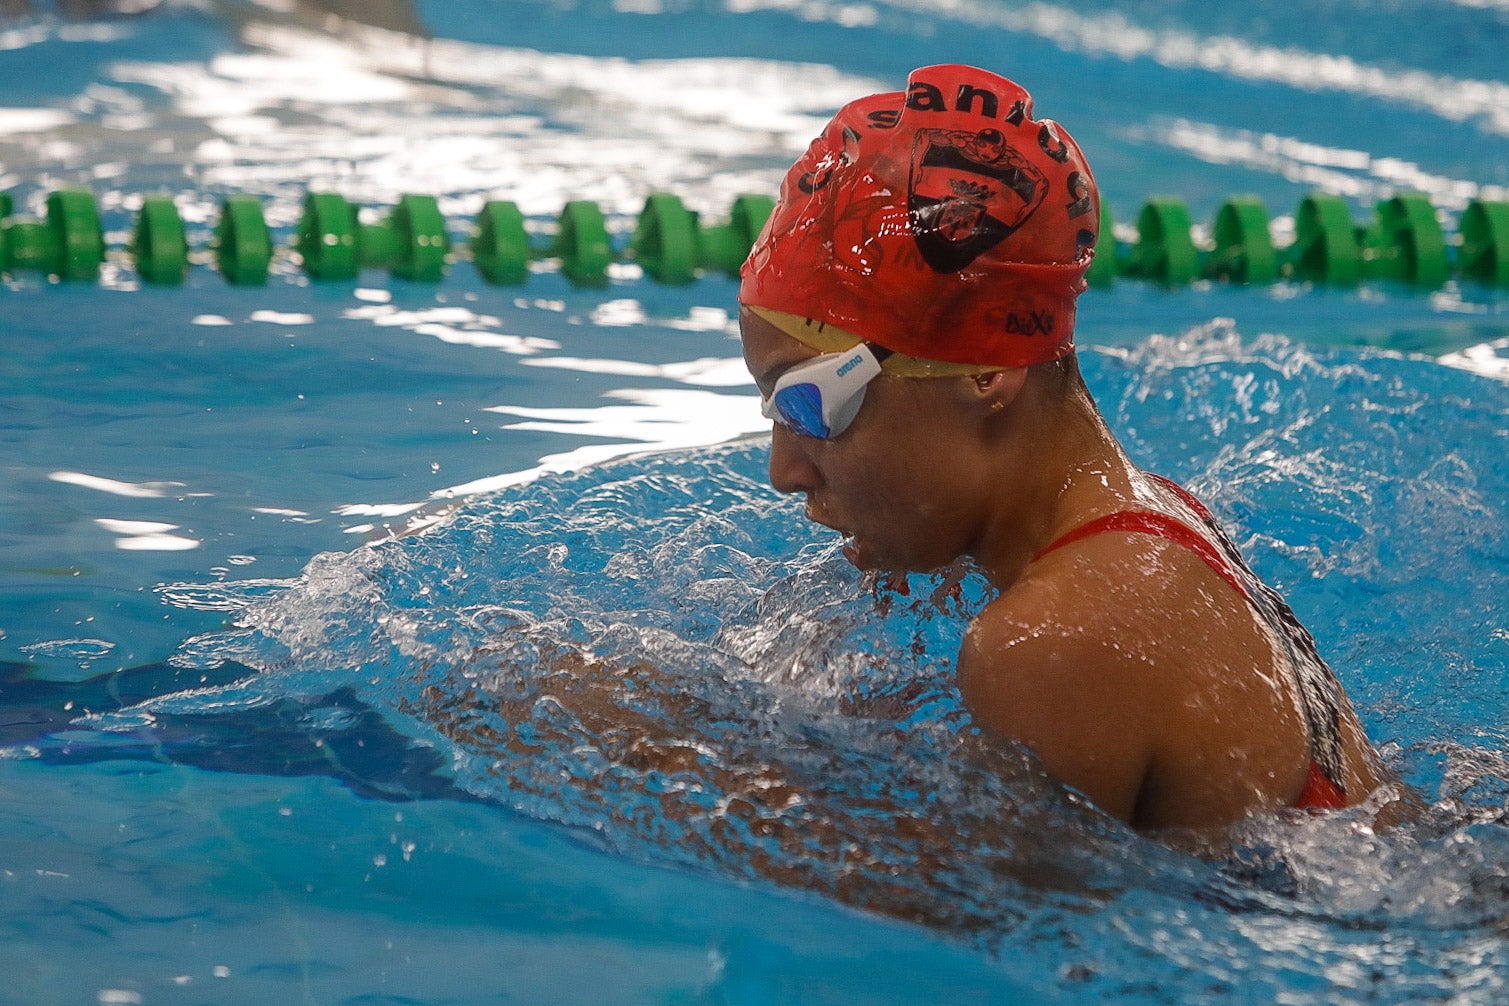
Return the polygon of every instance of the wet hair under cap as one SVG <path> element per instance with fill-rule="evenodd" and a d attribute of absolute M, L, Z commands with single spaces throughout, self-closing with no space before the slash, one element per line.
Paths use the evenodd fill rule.
<path fill-rule="evenodd" d="M 779 201 L 743 267 L 740 303 L 824 322 L 916 359 L 1013 368 L 1057 359 L 1072 352 L 1075 308 L 1098 234 L 1099 204 L 1095 182 L 1081 151 L 1066 131 L 1049 119 L 1034 120 L 1031 95 L 1009 79 L 972 67 L 945 64 L 913 71 L 906 91 L 872 95 L 845 105 L 789 171 L 782 185 Z"/>

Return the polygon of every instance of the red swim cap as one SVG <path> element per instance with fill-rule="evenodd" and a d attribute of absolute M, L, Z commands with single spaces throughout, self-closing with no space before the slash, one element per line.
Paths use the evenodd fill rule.
<path fill-rule="evenodd" d="M 739 302 L 824 321 L 909 356 L 960 363 L 1019 366 L 1056 359 L 1072 352 L 1076 297 L 1082 291 L 1099 229 L 1099 200 L 1093 176 L 1074 140 L 1052 120 L 1033 120 L 1031 95 L 1010 80 L 974 67 L 946 65 L 918 69 L 910 75 L 907 92 L 872 95 L 845 105 L 786 175 L 777 205 L 743 267 Z"/>

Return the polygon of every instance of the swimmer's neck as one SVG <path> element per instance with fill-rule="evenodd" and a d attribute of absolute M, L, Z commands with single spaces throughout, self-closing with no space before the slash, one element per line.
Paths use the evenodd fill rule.
<path fill-rule="evenodd" d="M 1005 488 L 990 511 L 970 556 L 997 591 L 1004 592 L 1019 580 L 1037 553 L 1061 535 L 1102 514 L 1138 505 L 1143 494 L 1139 471 L 1125 455 L 1088 393 L 1080 390 L 1053 404 L 1027 401 L 992 452 L 995 484 Z"/>

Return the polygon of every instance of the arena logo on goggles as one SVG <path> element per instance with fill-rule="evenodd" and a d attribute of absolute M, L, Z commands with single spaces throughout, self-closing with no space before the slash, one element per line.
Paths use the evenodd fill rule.
<path fill-rule="evenodd" d="M 864 354 L 855 354 L 851 359 L 838 368 L 836 372 L 837 376 L 843 377 L 866 360 Z"/>

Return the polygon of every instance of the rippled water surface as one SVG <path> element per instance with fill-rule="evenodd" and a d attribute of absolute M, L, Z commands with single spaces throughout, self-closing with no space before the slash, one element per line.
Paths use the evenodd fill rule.
<path fill-rule="evenodd" d="M 1133 458 L 1200 493 L 1313 631 L 1385 757 L 1424 804 L 1411 824 L 1375 834 L 1368 811 L 1252 820 L 1223 858 L 1194 859 L 1112 825 L 1043 780 L 1030 756 L 976 738 L 952 684 L 961 625 L 988 595 L 969 570 L 883 583 L 850 570 L 831 536 L 764 483 L 768 444 L 731 324 L 734 282 L 711 274 L 681 289 L 654 285 L 625 260 L 602 289 L 576 289 L 545 259 L 521 288 L 486 287 L 463 255 L 436 287 L 366 272 L 356 284 L 311 285 L 283 252 L 267 288 L 230 289 L 204 264 L 178 290 L 143 287 L 119 251 L 95 288 L 10 276 L 0 292 L 0 951 L 14 1002 L 368 1002 L 1500 1002 L 1506 990 L 1508 631 L 1504 617 L 1508 327 L 1499 295 L 1456 283 L 1430 296 L 1390 287 L 1160 290 L 1131 282 L 1085 295 L 1080 331 L 1086 380 Z M 567 199 L 598 200 L 621 246 L 648 192 L 670 189 L 715 221 L 741 192 L 773 193 L 783 168 L 843 99 L 898 84 L 921 61 L 971 60 L 1017 75 L 1086 148 L 1119 221 L 1155 191 L 1182 193 L 1202 221 L 1225 195 L 1255 191 L 1283 219 L 1315 187 L 1350 197 L 1360 220 L 1399 185 L 1430 192 L 1451 227 L 1465 202 L 1509 187 L 1504 5 L 1484 0 L 1231 5 L 1100 3 L 457 3 L 369 4 L 368 20 L 425 26 L 428 41 L 329 19 L 311 4 L 162 3 L 137 16 L 69 22 L 47 8 L 0 23 L 0 183 L 28 214 L 59 184 L 97 192 L 113 246 L 125 245 L 142 195 L 167 190 L 203 244 L 226 192 L 256 193 L 286 243 L 309 189 L 337 190 L 379 217 L 403 191 L 438 195 L 459 244 L 484 198 L 513 198 L 543 236 Z"/>

